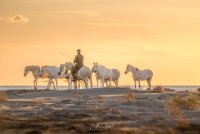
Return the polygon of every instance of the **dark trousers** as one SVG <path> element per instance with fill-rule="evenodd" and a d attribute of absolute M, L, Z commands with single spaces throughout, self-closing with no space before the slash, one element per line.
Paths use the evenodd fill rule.
<path fill-rule="evenodd" d="M 77 76 L 78 72 L 83 66 L 79 66 L 75 65 L 76 66 L 72 68 L 71 72 L 74 80 L 76 81 L 77 80 Z"/>

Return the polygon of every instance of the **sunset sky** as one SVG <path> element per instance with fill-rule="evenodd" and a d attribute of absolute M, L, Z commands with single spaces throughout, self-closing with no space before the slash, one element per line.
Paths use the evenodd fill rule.
<path fill-rule="evenodd" d="M 63 53 L 73 59 L 76 53 L 76 49 L 81 48 L 85 57 L 85 65 L 92 67 L 93 62 L 98 62 L 109 68 L 116 68 L 120 69 L 122 76 L 120 80 L 120 84 L 134 84 L 131 75 L 123 75 L 127 64 L 131 64 L 142 69 L 152 69 L 154 73 L 153 85 L 200 85 L 200 0 L 0 0 L 0 85 L 32 85 L 32 76 L 23 77 L 23 73 L 25 65 L 58 65 L 70 60 L 61 53 Z M 43 80 L 40 80 L 40 84 L 44 85 Z M 64 85 L 65 83 L 60 81 Z"/>

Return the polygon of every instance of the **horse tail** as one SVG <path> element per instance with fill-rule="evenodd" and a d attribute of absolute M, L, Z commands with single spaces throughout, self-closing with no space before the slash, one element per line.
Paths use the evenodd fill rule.
<path fill-rule="evenodd" d="M 148 79 L 146 80 L 151 81 L 152 79 L 152 77 L 148 77 Z"/>
<path fill-rule="evenodd" d="M 113 74 L 112 70 L 110 70 L 111 74 L 111 82 L 113 79 Z"/>
<path fill-rule="evenodd" d="M 91 88 L 93 88 L 93 84 L 92 77 L 92 72 L 90 70 L 90 76 L 89 77 Z"/>

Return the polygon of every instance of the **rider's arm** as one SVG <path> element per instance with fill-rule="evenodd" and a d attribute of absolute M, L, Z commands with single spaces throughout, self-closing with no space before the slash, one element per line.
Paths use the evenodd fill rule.
<path fill-rule="evenodd" d="M 76 57 L 75 55 L 74 63 L 77 63 L 78 59 L 77 55 Z"/>

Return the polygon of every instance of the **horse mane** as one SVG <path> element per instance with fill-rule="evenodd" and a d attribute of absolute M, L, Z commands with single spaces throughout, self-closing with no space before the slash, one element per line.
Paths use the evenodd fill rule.
<path fill-rule="evenodd" d="M 136 69 L 136 71 L 139 71 L 140 69 L 132 65 L 128 64 L 127 67 L 132 67 Z"/>
<path fill-rule="evenodd" d="M 137 71 L 141 70 L 137 67 L 133 66 L 131 66 L 137 70 L 135 71 Z"/>
<path fill-rule="evenodd" d="M 98 65 L 102 67 L 102 68 L 106 68 L 106 67 L 102 65 Z"/>
<path fill-rule="evenodd" d="M 55 67 L 57 66 L 52 66 L 44 65 L 46 66 L 42 66 L 42 68 L 47 67 Z"/>
<path fill-rule="evenodd" d="M 32 70 L 38 70 L 36 69 L 40 70 L 40 66 L 32 65 L 28 66 L 25 66 Z"/>

